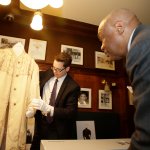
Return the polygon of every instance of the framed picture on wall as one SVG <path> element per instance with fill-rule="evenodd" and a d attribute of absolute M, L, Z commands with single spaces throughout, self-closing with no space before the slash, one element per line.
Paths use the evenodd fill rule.
<path fill-rule="evenodd" d="M 96 51 L 95 54 L 95 67 L 97 68 L 109 70 L 115 70 L 115 61 L 108 60 L 110 59 L 104 54 L 106 53 Z"/>
<path fill-rule="evenodd" d="M 99 90 L 99 99 L 98 108 L 101 109 L 112 109 L 112 92 L 111 91 L 107 92 L 103 90 Z"/>
<path fill-rule="evenodd" d="M 47 45 L 47 41 L 40 40 L 34 39 L 30 39 L 29 43 L 28 54 L 32 56 L 35 60 L 45 60 L 46 52 Z"/>
<path fill-rule="evenodd" d="M 12 48 L 16 43 L 21 42 L 24 47 L 25 45 L 25 39 L 14 37 L 12 37 L 8 36 L 0 35 L 0 48 Z"/>
<path fill-rule="evenodd" d="M 72 57 L 72 64 L 83 65 L 83 48 L 79 47 L 72 46 L 66 45 L 61 45 L 61 52 L 64 52 L 62 51 L 69 53 Z"/>
<path fill-rule="evenodd" d="M 91 89 L 89 88 L 81 88 L 80 93 L 78 97 L 78 108 L 91 108 Z"/>

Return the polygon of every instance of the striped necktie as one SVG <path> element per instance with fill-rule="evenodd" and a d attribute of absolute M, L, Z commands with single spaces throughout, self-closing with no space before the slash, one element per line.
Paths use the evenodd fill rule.
<path fill-rule="evenodd" d="M 57 89 L 57 85 L 58 79 L 55 80 L 55 81 L 51 95 L 49 105 L 54 106 L 55 105 L 56 93 Z M 51 124 L 53 120 L 53 116 L 52 118 L 49 113 L 48 113 L 46 118 L 49 124 Z"/>

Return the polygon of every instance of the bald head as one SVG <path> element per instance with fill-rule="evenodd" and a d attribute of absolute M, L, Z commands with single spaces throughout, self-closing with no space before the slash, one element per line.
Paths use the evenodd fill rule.
<path fill-rule="evenodd" d="M 118 22 L 123 22 L 125 26 L 126 25 L 130 25 L 129 26 L 131 29 L 136 27 L 140 22 L 136 15 L 130 10 L 126 9 L 121 8 L 123 9 L 120 9 L 114 10 L 103 19 L 100 24 L 98 30 L 98 35 L 99 33 L 106 25 L 107 28 L 107 25 L 112 26 L 113 26 Z"/>
<path fill-rule="evenodd" d="M 127 51 L 127 47 L 128 41 L 132 32 L 140 23 L 139 19 L 136 16 L 133 12 L 127 9 L 118 9 L 113 11 L 104 18 L 101 22 L 98 29 L 98 36 L 100 40 L 102 43 L 101 50 L 102 50 L 109 56 L 113 59 L 119 59 L 125 56 L 126 56 Z M 117 51 L 114 50 L 116 47 Z"/>

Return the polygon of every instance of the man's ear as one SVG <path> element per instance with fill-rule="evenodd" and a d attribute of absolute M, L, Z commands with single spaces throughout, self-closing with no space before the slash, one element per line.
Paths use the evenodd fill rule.
<path fill-rule="evenodd" d="M 70 69 L 70 67 L 66 67 L 66 68 L 67 73 Z"/>
<path fill-rule="evenodd" d="M 124 31 L 124 25 L 122 21 L 117 21 L 115 25 L 116 31 L 120 34 L 122 34 Z"/>

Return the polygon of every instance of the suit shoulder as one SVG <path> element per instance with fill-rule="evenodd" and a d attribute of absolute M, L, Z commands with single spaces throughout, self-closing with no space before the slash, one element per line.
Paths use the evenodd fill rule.
<path fill-rule="evenodd" d="M 67 75 L 67 77 L 69 80 L 70 84 L 74 85 L 75 86 L 80 87 L 78 83 L 69 75 Z"/>

